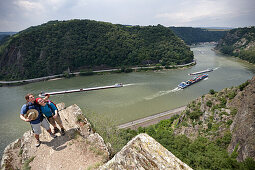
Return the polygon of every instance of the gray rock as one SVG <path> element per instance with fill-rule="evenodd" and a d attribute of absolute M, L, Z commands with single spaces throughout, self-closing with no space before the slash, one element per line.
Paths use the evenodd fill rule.
<path fill-rule="evenodd" d="M 98 169 L 102 170 L 106 170 L 111 169 L 117 170 L 130 169 L 135 170 L 135 169 L 139 170 L 146 169 L 163 169 L 161 170 L 170 169 L 191 169 L 190 167 L 181 161 L 165 148 L 155 140 L 148 135 L 146 134 L 139 134 L 130 141 L 127 144 L 127 145 L 123 147 L 121 151 L 116 154 L 112 159 Z"/>

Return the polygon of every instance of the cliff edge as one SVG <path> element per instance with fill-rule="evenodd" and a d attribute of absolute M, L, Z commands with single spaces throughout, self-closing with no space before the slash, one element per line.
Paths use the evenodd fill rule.
<path fill-rule="evenodd" d="M 108 160 L 109 153 L 107 148 L 102 137 L 98 134 L 93 132 L 90 124 L 87 120 L 83 115 L 81 109 L 75 104 L 66 108 L 63 103 L 57 105 L 64 126 L 66 130 L 66 134 L 61 137 L 59 133 L 57 138 L 53 139 L 50 136 L 44 129 L 39 137 L 42 142 L 39 148 L 35 147 L 35 139 L 33 135 L 32 131 L 25 132 L 22 138 L 18 139 L 14 142 L 7 146 L 4 152 L 1 164 L 1 168 L 6 169 L 25 169 L 30 166 L 32 170 L 34 169 L 38 170 L 43 169 L 80 169 L 95 168 Z"/>
<path fill-rule="evenodd" d="M 42 143 L 39 147 L 35 147 L 35 143 L 36 141 L 33 135 L 32 131 L 26 131 L 22 137 L 6 147 L 1 163 L 1 169 L 30 169 L 34 170 L 51 169 L 64 169 L 68 170 L 73 169 L 148 169 L 191 169 L 190 167 L 181 161 L 155 140 L 146 134 L 139 134 L 134 138 L 119 152 L 108 162 L 110 153 L 102 137 L 98 134 L 93 132 L 91 125 L 84 116 L 80 108 L 75 104 L 66 108 L 63 103 L 57 105 L 63 124 L 66 129 L 66 134 L 61 137 L 59 133 L 57 138 L 52 139 L 48 133 L 44 130 L 40 136 Z"/>

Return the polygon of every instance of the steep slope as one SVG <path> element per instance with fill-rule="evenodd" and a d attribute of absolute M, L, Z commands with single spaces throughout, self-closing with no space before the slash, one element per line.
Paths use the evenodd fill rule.
<path fill-rule="evenodd" d="M 231 154 L 237 147 L 238 157 L 236 158 L 240 161 L 244 161 L 247 157 L 251 157 L 255 159 L 255 105 L 255 76 L 250 82 L 250 83 L 242 92 L 238 93 L 236 97 L 230 102 L 228 106 L 234 108 L 238 110 L 236 115 L 233 120 L 233 122 L 230 128 L 232 135 L 232 139 L 229 146 L 228 145 L 228 150 Z"/>
<path fill-rule="evenodd" d="M 255 27 L 253 26 L 254 27 L 249 27 L 234 29 L 230 31 L 221 39 L 216 47 L 216 49 L 225 54 L 232 55 L 236 56 L 244 60 L 247 60 L 248 62 L 255 63 Z"/>
<path fill-rule="evenodd" d="M 170 29 L 160 25 L 156 26 L 147 26 L 145 27 L 116 25 L 109 23 L 86 20 L 72 20 L 68 21 L 52 21 L 35 27 L 31 27 L 19 33 L 14 35 L 5 43 L 0 48 L 0 79 L 20 79 L 40 77 L 48 75 L 62 73 L 69 68 L 72 72 L 84 68 L 89 69 L 113 67 L 130 66 L 145 64 L 160 63 L 163 65 L 178 64 L 184 64 L 193 61 L 193 53 Z"/>

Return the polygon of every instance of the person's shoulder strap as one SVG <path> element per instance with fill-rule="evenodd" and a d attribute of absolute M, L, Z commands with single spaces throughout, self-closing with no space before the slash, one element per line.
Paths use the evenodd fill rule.
<path fill-rule="evenodd" d="M 47 104 L 47 105 L 50 109 L 53 115 L 55 114 L 54 109 L 51 107 L 50 102 L 45 103 Z"/>

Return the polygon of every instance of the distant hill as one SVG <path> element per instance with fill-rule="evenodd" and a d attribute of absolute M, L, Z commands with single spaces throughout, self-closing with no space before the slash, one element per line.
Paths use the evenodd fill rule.
<path fill-rule="evenodd" d="M 171 30 L 178 36 L 183 39 L 186 44 L 190 45 L 195 43 L 206 42 L 212 42 L 212 41 L 216 42 L 218 41 L 226 34 L 227 30 L 219 30 L 215 29 L 211 30 L 208 30 L 208 28 L 203 28 L 205 29 L 200 28 L 184 27 L 170 27 Z"/>
<path fill-rule="evenodd" d="M 225 54 L 232 55 L 233 55 L 240 58 L 244 60 L 246 60 L 252 63 L 255 63 L 255 28 L 254 26 L 252 27 L 239 28 L 231 30 L 219 41 L 219 42 L 216 48 L 216 49 Z"/>
<path fill-rule="evenodd" d="M 10 36 L 16 34 L 16 32 L 0 32 L 0 45 L 1 45 L 6 41 L 8 40 Z"/>
<path fill-rule="evenodd" d="M 0 46 L 0 79 L 11 80 L 17 79 L 32 78 L 62 73 L 69 68 L 74 71 L 84 68 L 94 69 L 96 67 L 108 68 L 139 65 L 150 63 L 159 63 L 163 65 L 180 64 L 190 63 L 193 59 L 193 52 L 168 28 L 160 25 L 143 27 L 137 26 L 126 26 L 88 20 L 72 20 L 68 21 L 52 21 L 35 27 L 31 27 L 14 35 L 6 42 Z"/>
<path fill-rule="evenodd" d="M 18 32 L 0 32 L 0 35 L 13 35 L 17 33 Z"/>
<path fill-rule="evenodd" d="M 230 30 L 235 28 L 232 27 L 197 27 L 203 29 L 208 29 L 221 30 Z"/>

